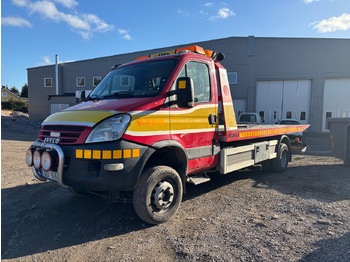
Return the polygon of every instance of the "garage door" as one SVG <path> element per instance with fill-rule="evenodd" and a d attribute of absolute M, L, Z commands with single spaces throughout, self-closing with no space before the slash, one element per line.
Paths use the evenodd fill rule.
<path fill-rule="evenodd" d="M 284 80 L 280 81 L 257 81 L 256 104 L 256 110 L 265 121 L 265 124 L 274 124 L 281 119 L 296 119 L 301 123 L 306 124 L 310 123 L 310 112 L 311 90 L 311 80 Z"/>
<path fill-rule="evenodd" d="M 333 117 L 350 117 L 350 79 L 325 79 L 324 94 L 323 111 L 322 122 L 322 131 L 327 131 L 326 126 L 326 118 Z"/>

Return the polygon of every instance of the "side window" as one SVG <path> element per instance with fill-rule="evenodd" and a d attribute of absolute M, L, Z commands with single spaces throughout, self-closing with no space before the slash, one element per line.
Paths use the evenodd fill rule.
<path fill-rule="evenodd" d="M 207 65 L 203 63 L 190 61 L 192 62 L 187 62 L 187 76 L 192 78 L 194 87 L 194 101 L 196 105 L 196 103 L 209 102 L 211 99 L 211 90 L 210 86 L 209 69 Z"/>

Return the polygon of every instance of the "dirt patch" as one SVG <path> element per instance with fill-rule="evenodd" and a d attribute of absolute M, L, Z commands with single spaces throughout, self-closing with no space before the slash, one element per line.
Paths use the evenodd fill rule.
<path fill-rule="evenodd" d="M 176 216 L 167 223 L 156 226 L 149 226 L 139 219 L 130 203 L 111 203 L 97 197 L 76 198 L 68 191 L 51 182 L 40 182 L 34 179 L 30 169 L 25 165 L 25 152 L 38 133 L 38 128 L 28 125 L 25 119 L 13 121 L 2 117 L 2 223 L 2 239 L 1 248 L 3 261 L 203 261 L 348 261 L 350 256 L 350 168 L 343 165 L 341 160 L 331 156 L 331 149 L 328 135 L 307 133 L 306 139 L 310 147 L 308 154 L 295 156 L 287 171 L 281 175 L 262 171 L 257 167 L 247 169 L 227 175 L 213 175 L 210 182 L 196 186 L 189 185 L 184 199 Z"/>

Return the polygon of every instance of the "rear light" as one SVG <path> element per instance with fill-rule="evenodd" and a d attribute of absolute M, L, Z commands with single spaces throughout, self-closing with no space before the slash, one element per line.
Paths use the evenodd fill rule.
<path fill-rule="evenodd" d="M 43 170 L 45 171 L 49 171 L 52 165 L 52 158 L 49 152 L 46 151 L 42 154 L 41 159 L 41 165 Z"/>
<path fill-rule="evenodd" d="M 41 153 L 37 150 L 35 150 L 33 156 L 33 164 L 36 169 L 39 169 L 41 165 Z"/>
<path fill-rule="evenodd" d="M 26 153 L 26 162 L 29 167 L 31 167 L 33 164 L 33 155 L 34 149 L 29 148 Z"/>

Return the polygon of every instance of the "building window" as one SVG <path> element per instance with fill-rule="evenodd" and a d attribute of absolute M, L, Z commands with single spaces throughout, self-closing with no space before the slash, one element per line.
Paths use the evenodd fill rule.
<path fill-rule="evenodd" d="M 52 78 L 44 78 L 44 87 L 52 87 Z"/>
<path fill-rule="evenodd" d="M 326 112 L 326 118 L 331 118 L 332 116 L 332 112 Z"/>
<path fill-rule="evenodd" d="M 2 97 L 7 97 L 7 92 L 2 92 Z"/>
<path fill-rule="evenodd" d="M 237 85 L 237 72 L 230 72 L 226 75 L 228 75 L 229 84 Z"/>
<path fill-rule="evenodd" d="M 273 113 L 273 119 L 276 120 L 277 118 L 277 112 L 275 110 Z"/>
<path fill-rule="evenodd" d="M 306 119 L 306 112 L 301 112 L 300 116 L 300 120 L 303 121 L 307 120 Z"/>
<path fill-rule="evenodd" d="M 292 112 L 290 111 L 289 110 L 286 114 L 286 118 L 289 119 L 293 118 L 292 117 Z"/>
<path fill-rule="evenodd" d="M 96 86 L 101 82 L 102 78 L 101 76 L 94 76 L 93 79 L 93 86 L 95 87 Z"/>
<path fill-rule="evenodd" d="M 85 77 L 77 77 L 76 80 L 76 86 L 79 87 L 85 87 Z"/>

